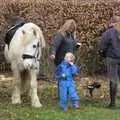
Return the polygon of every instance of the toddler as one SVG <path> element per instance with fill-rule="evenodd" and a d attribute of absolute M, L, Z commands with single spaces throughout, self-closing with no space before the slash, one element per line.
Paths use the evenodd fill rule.
<path fill-rule="evenodd" d="M 76 91 L 76 87 L 74 79 L 77 75 L 78 77 L 79 71 L 79 67 L 74 64 L 75 57 L 74 56 L 71 52 L 67 52 L 69 53 L 66 53 L 64 60 L 61 64 L 57 66 L 56 71 L 55 77 L 58 79 L 59 84 L 59 88 L 60 102 L 60 108 L 64 110 L 65 111 L 69 110 L 68 109 L 67 102 L 68 102 L 68 98 L 69 96 L 72 103 L 72 105 L 75 109 L 79 109 L 79 99 L 78 95 Z"/>

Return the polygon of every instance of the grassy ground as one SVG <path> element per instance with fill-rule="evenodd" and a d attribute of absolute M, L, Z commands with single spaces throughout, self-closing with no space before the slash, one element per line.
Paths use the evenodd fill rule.
<path fill-rule="evenodd" d="M 69 106 L 69 110 L 68 112 L 64 112 L 61 110 L 59 108 L 56 91 L 56 89 L 54 86 L 50 85 L 47 86 L 42 88 L 42 91 L 39 90 L 38 92 L 40 100 L 43 105 L 43 107 L 39 109 L 31 108 L 30 105 L 30 100 L 27 94 L 28 93 L 23 93 L 22 96 L 22 105 L 11 105 L 11 99 L 10 101 L 11 95 L 11 88 L 7 87 L 4 85 L 0 88 L 0 120 L 97 120 L 119 120 L 120 118 L 120 109 L 114 110 L 104 109 L 103 106 L 108 103 L 109 99 L 108 96 L 103 99 L 96 98 L 92 99 L 90 98 L 86 98 L 82 96 L 81 92 L 79 93 L 81 97 L 80 103 L 81 107 L 79 110 L 74 110 L 74 109 L 70 107 L 70 103 Z M 117 100 L 117 105 L 120 106 L 120 97 L 118 97 Z M 108 91 L 109 90 L 106 90 L 106 94 Z"/>

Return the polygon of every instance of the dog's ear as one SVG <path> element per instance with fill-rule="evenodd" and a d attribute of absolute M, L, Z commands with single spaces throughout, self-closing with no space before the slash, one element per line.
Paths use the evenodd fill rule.
<path fill-rule="evenodd" d="M 94 79 L 93 79 L 91 80 L 93 84 L 96 80 Z"/>
<path fill-rule="evenodd" d="M 84 78 L 84 82 L 86 85 L 90 84 L 90 80 L 91 82 L 90 78 Z"/>
<path fill-rule="evenodd" d="M 89 84 L 89 85 L 94 83 L 94 79 L 92 78 L 90 78 L 88 82 Z"/>
<path fill-rule="evenodd" d="M 85 80 L 85 84 L 89 85 L 87 84 L 89 84 L 89 80 Z"/>

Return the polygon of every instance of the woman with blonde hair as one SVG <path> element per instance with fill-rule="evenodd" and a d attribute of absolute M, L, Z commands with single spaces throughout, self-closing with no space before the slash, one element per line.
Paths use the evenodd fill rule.
<path fill-rule="evenodd" d="M 60 64 L 64 59 L 65 54 L 68 52 L 72 52 L 74 54 L 78 47 L 79 46 L 82 44 L 78 43 L 77 44 L 76 35 L 76 24 L 75 20 L 71 19 L 69 19 L 62 25 L 64 26 L 61 26 L 57 33 L 56 32 L 55 38 L 52 44 L 51 49 L 51 57 L 54 61 L 56 66 Z"/>

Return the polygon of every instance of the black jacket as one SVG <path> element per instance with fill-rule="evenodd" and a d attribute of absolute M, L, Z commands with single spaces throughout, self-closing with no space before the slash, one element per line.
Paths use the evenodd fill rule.
<path fill-rule="evenodd" d="M 60 61 L 64 60 L 64 57 L 67 52 L 72 52 L 74 54 L 77 48 L 77 41 L 75 40 L 73 35 L 71 34 L 66 33 L 65 35 L 62 35 L 59 31 L 56 35 L 51 47 L 51 54 L 55 55 L 56 60 Z"/>
<path fill-rule="evenodd" d="M 118 38 L 117 31 L 114 27 L 112 28 L 111 28 L 105 31 L 102 35 L 102 37 L 100 45 L 100 49 L 103 53 L 105 57 L 109 57 L 117 59 L 120 59 L 120 40 Z"/>

